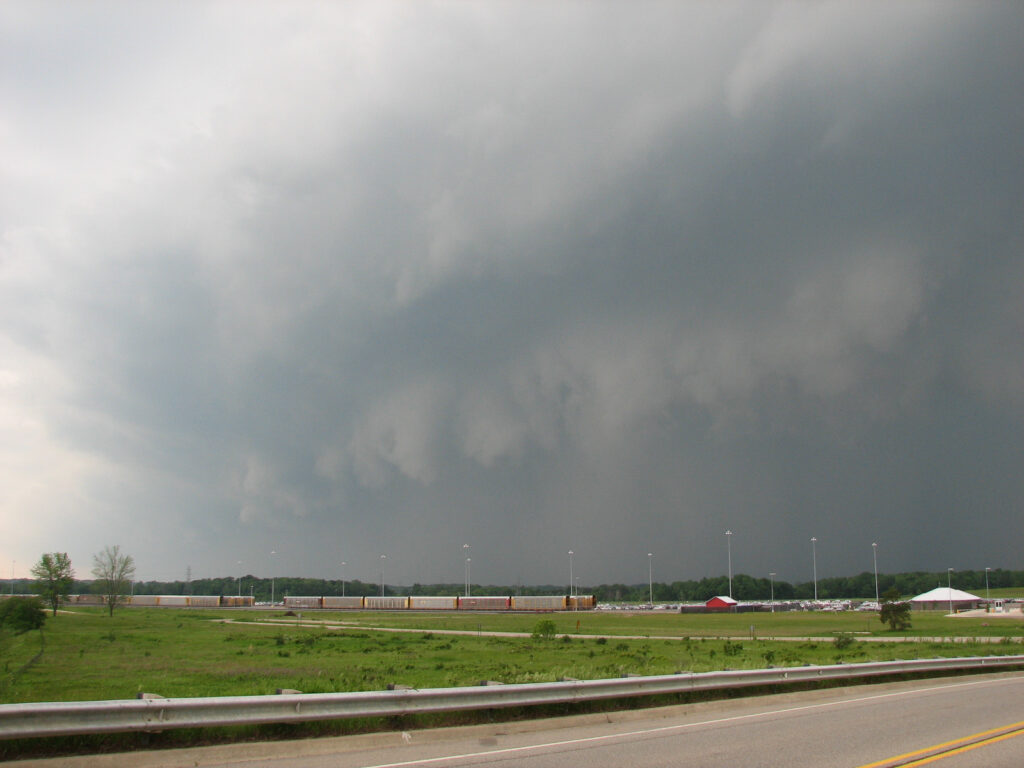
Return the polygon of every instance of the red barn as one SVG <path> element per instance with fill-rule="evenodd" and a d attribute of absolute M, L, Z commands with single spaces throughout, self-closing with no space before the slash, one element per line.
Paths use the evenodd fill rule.
<path fill-rule="evenodd" d="M 735 611 L 738 602 L 729 596 L 714 596 L 705 603 L 706 610 L 710 612 L 728 612 Z"/>

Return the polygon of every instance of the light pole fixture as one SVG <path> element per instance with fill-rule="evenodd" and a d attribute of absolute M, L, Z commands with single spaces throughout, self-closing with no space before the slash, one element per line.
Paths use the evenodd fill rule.
<path fill-rule="evenodd" d="M 727 540 L 728 573 L 729 596 L 731 599 L 733 595 L 732 582 L 731 546 L 731 538 L 732 534 L 731 530 L 727 530 L 725 533 Z"/>
<path fill-rule="evenodd" d="M 773 614 L 775 612 L 774 599 L 774 577 L 776 576 L 776 572 L 769 572 L 770 580 L 770 609 Z"/>
<path fill-rule="evenodd" d="M 879 603 L 878 573 L 877 564 L 877 542 L 872 543 L 873 552 L 874 574 L 876 603 Z"/>
<path fill-rule="evenodd" d="M 275 580 L 276 578 L 272 571 L 272 588 L 271 599 L 270 603 L 272 607 L 275 603 Z M 268 554 L 273 557 L 277 554 L 276 551 L 272 551 Z"/>
<path fill-rule="evenodd" d="M 573 595 L 573 557 L 574 553 L 572 549 L 568 551 L 569 563 L 569 573 L 570 577 L 569 588 L 569 593 L 570 599 Z"/>
<path fill-rule="evenodd" d="M 380 594 L 383 598 L 384 592 L 384 562 L 386 559 L 386 555 L 381 553 L 380 558 Z"/>
<path fill-rule="evenodd" d="M 649 572 L 649 591 L 650 603 L 653 609 L 653 591 L 652 568 L 652 563 L 653 553 L 648 552 Z"/>
<path fill-rule="evenodd" d="M 812 549 L 812 561 L 813 577 L 814 601 L 818 600 L 817 582 L 816 565 L 816 537 L 811 537 Z"/>
<path fill-rule="evenodd" d="M 949 613 L 952 614 L 953 612 L 953 606 L 951 586 L 951 575 L 954 569 L 950 567 L 951 568 L 947 568 L 947 589 L 949 601 Z"/>
<path fill-rule="evenodd" d="M 464 592 L 467 597 L 470 595 L 470 589 L 469 585 L 470 581 L 469 568 L 469 555 L 470 545 L 467 543 L 462 546 L 464 556 L 466 559 L 466 564 L 464 568 Z"/>
<path fill-rule="evenodd" d="M 990 601 L 989 578 L 989 573 L 991 569 L 990 567 L 986 567 L 985 570 L 986 595 L 986 601 L 988 602 Z"/>
<path fill-rule="evenodd" d="M 347 564 L 346 561 L 341 561 L 340 566 L 341 564 L 342 597 L 346 596 L 345 595 L 345 582 L 344 569 Z"/>

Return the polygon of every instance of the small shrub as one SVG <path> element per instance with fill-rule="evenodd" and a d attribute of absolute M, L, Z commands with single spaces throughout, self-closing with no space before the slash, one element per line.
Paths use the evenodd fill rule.
<path fill-rule="evenodd" d="M 839 633 L 834 640 L 834 645 L 837 650 L 844 650 L 850 648 L 855 642 L 852 636 L 848 633 Z"/>
<path fill-rule="evenodd" d="M 723 647 L 723 654 L 730 657 L 735 657 L 741 653 L 743 649 L 743 645 L 740 643 L 733 643 L 728 640 L 726 640 Z"/>
<path fill-rule="evenodd" d="M 598 637 L 595 642 L 599 645 L 603 645 L 607 644 L 607 638 L 603 637 Z"/>
<path fill-rule="evenodd" d="M 532 638 L 537 639 L 550 640 L 554 638 L 556 633 L 556 626 L 553 620 L 548 619 L 544 619 L 537 622 L 532 633 Z"/>

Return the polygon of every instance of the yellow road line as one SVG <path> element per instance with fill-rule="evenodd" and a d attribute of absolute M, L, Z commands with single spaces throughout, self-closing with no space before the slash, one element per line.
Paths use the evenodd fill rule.
<path fill-rule="evenodd" d="M 962 753 L 982 746 L 986 746 L 1000 741 L 1024 734 L 1024 730 L 1017 731 L 993 737 L 930 757 L 905 764 L 904 768 L 910 768 L 927 764 L 943 758 Z"/>
<path fill-rule="evenodd" d="M 968 751 L 975 748 L 1024 734 L 1024 720 L 1016 723 L 988 730 L 953 740 L 860 766 L 858 768 L 881 768 L 885 766 L 907 768 L 923 765 L 945 757 Z"/>

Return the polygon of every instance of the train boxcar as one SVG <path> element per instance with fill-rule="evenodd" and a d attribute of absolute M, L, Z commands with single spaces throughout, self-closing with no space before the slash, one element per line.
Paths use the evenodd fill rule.
<path fill-rule="evenodd" d="M 164 607 L 187 607 L 189 604 L 189 596 L 179 595 L 161 595 L 157 597 L 157 605 Z"/>
<path fill-rule="evenodd" d="M 363 606 L 363 597 L 359 596 L 324 596 L 322 599 L 322 607 L 334 609 L 361 609 Z"/>
<path fill-rule="evenodd" d="M 217 607 L 221 605 L 221 597 L 216 595 L 193 595 L 188 597 L 188 605 L 191 607 Z"/>
<path fill-rule="evenodd" d="M 220 603 L 221 607 L 252 607 L 254 604 L 254 598 L 251 596 L 224 596 L 220 598 Z M 196 605 L 193 601 L 192 605 Z"/>
<path fill-rule="evenodd" d="M 453 596 L 452 597 L 436 596 L 411 596 L 409 599 L 409 608 L 415 610 L 455 610 L 458 606 L 458 598 Z"/>
<path fill-rule="evenodd" d="M 468 597 L 458 597 L 458 605 L 460 610 L 506 610 L 510 608 L 511 604 L 511 598 L 507 596 L 468 596 Z"/>
<path fill-rule="evenodd" d="M 393 610 L 408 609 L 409 597 L 389 596 L 366 596 L 364 599 L 364 608 L 371 610 Z"/>
<path fill-rule="evenodd" d="M 156 595 L 134 595 L 129 598 L 129 604 L 133 606 L 155 606 L 159 603 Z"/>
<path fill-rule="evenodd" d="M 288 608 L 293 608 L 314 609 L 322 607 L 322 598 L 318 596 L 288 596 L 284 598 L 284 606 Z"/>
<path fill-rule="evenodd" d="M 539 611 L 554 611 L 565 610 L 568 603 L 568 598 L 564 596 L 516 596 L 511 598 L 513 610 Z"/>
<path fill-rule="evenodd" d="M 82 605 L 100 605 L 104 604 L 104 597 L 98 594 L 84 593 L 86 594 L 69 595 L 64 602 Z"/>
<path fill-rule="evenodd" d="M 593 595 L 578 595 L 577 596 L 569 597 L 567 601 L 567 609 L 572 610 L 591 610 L 595 608 L 596 601 Z"/>

